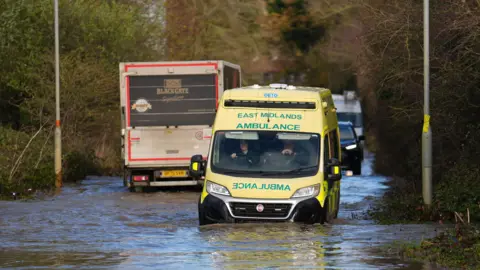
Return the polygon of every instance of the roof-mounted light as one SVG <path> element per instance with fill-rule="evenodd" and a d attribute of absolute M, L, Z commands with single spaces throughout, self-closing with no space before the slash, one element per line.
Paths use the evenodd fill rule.
<path fill-rule="evenodd" d="M 251 87 L 257 89 L 261 88 L 261 86 L 257 84 L 255 84 Z"/>
<path fill-rule="evenodd" d="M 269 86 L 270 88 L 279 89 L 285 89 L 289 86 L 286 84 L 270 84 Z"/>

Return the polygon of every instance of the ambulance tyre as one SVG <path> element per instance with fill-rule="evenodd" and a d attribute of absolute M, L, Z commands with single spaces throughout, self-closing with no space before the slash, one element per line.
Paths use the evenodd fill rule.
<path fill-rule="evenodd" d="M 198 209 L 199 225 L 202 226 L 212 224 L 214 224 L 215 223 L 208 219 L 207 220 L 205 212 L 202 207 L 200 202 L 201 200 L 201 198 L 199 198 L 198 203 Z"/>
<path fill-rule="evenodd" d="M 234 218 L 227 214 L 225 219 L 225 223 L 234 223 L 236 222 Z"/>
<path fill-rule="evenodd" d="M 214 223 L 210 221 L 205 217 L 205 213 L 201 210 L 199 208 L 199 225 L 202 226 L 212 224 Z"/>
<path fill-rule="evenodd" d="M 326 222 L 327 222 L 328 213 L 329 203 L 328 205 L 329 197 L 326 197 L 325 200 L 324 207 L 322 207 L 318 214 L 316 218 L 315 223 L 323 224 Z"/>
<path fill-rule="evenodd" d="M 218 223 L 234 223 L 236 222 L 234 218 L 229 215 L 228 209 L 224 205 L 223 212 L 224 210 L 223 217 L 224 215 L 224 220 L 220 221 L 214 221 L 206 217 L 206 214 L 203 208 L 200 203 L 200 199 L 199 198 L 198 210 L 199 224 L 200 226 L 213 224 Z"/>
<path fill-rule="evenodd" d="M 352 170 L 354 175 L 361 175 L 362 168 L 362 164 L 361 160 L 356 161 L 358 162 L 353 163 Z"/>

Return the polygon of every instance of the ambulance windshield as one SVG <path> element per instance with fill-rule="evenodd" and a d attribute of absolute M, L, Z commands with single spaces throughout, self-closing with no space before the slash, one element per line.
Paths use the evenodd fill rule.
<path fill-rule="evenodd" d="M 289 177 L 301 177 L 314 175 L 318 172 L 320 147 L 320 134 L 270 131 L 216 131 L 214 138 L 211 166 L 213 172 L 230 175 L 242 174 L 242 177 L 256 177 L 282 175 Z"/>

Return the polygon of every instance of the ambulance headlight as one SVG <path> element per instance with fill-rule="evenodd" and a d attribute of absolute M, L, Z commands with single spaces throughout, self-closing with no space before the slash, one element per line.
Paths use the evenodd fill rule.
<path fill-rule="evenodd" d="M 207 181 L 206 184 L 206 189 L 208 193 L 230 196 L 230 194 L 227 188 L 221 185 L 214 183 L 210 181 Z"/>
<path fill-rule="evenodd" d="M 317 185 L 314 185 L 298 189 L 294 194 L 292 197 L 293 198 L 305 197 L 316 196 L 319 194 L 320 189 L 320 185 L 319 184 L 315 184 Z"/>
<path fill-rule="evenodd" d="M 355 144 L 351 145 L 344 147 L 348 150 L 351 150 L 356 148 L 358 146 Z"/>

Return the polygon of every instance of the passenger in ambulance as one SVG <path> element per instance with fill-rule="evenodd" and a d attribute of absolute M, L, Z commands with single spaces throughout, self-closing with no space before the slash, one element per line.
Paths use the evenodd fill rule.
<path fill-rule="evenodd" d="M 295 149 L 295 145 L 292 141 L 286 140 L 284 141 L 283 142 L 283 146 L 284 146 L 282 151 L 281 152 L 282 155 L 296 155 Z"/>
<path fill-rule="evenodd" d="M 303 149 L 300 147 L 296 147 L 295 143 L 293 141 L 289 140 L 284 140 L 283 143 L 284 146 L 282 151 L 281 152 L 282 155 L 287 156 L 291 156 L 293 159 L 288 160 L 287 163 L 294 161 L 300 165 L 304 165 L 308 164 L 309 158 L 308 152 Z"/>

